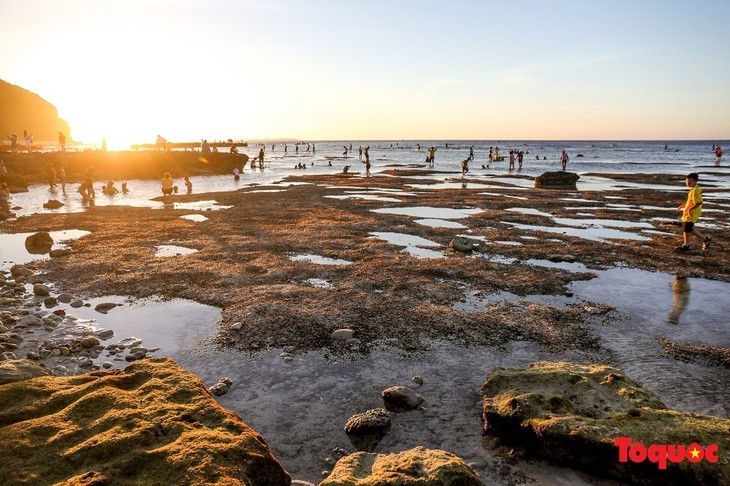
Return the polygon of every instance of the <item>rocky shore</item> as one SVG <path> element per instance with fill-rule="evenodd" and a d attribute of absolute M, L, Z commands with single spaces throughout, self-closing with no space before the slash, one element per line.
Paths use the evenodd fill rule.
<path fill-rule="evenodd" d="M 30 484 L 40 476 L 71 484 L 131 484 L 147 471 L 170 470 L 181 484 L 289 484 L 289 477 L 258 434 L 217 405 L 201 381 L 138 340 L 86 325 L 70 310 L 102 296 L 186 298 L 222 309 L 213 343 L 220 349 L 253 353 L 271 348 L 284 350 L 284 361 L 317 350 L 332 359 L 355 358 L 385 347 L 405 353 L 424 353 L 438 340 L 468 349 L 471 345 L 503 348 L 519 341 L 547 353 L 569 353 L 597 363 L 612 357 L 594 330 L 622 319 L 620 309 L 586 299 L 559 306 L 552 301 L 488 300 L 489 295 L 501 293 L 571 299 L 573 283 L 594 279 L 594 271 L 621 266 L 728 282 L 730 265 L 718 236 L 711 252 L 686 254 L 672 252 L 679 236 L 663 208 L 678 195 L 655 189 L 574 194 L 571 201 L 546 188 L 522 191 L 516 204 L 511 186 L 496 181 L 493 191 L 458 189 L 420 192 L 406 202 L 385 201 L 377 207 L 482 208 L 469 217 L 469 230 L 415 224 L 409 216 L 374 212 L 368 199 L 333 198 L 354 190 L 372 194 L 400 191 L 425 172 L 396 170 L 368 179 L 340 174 L 304 176 L 274 194 L 255 190 L 172 196 L 175 203 L 213 199 L 231 209 L 207 212 L 204 224 L 179 217 L 186 213 L 174 208 L 97 207 L 80 214 L 40 214 L 3 222 L 3 233 L 50 231 L 76 228 L 90 232 L 54 258 L 16 266 L 0 275 L 0 347 L 8 380 L 0 389 L 0 450 L 13 455 L 30 442 L 33 452 L 22 466 L 23 477 L 6 470 L 0 476 L 18 478 L 17 484 Z M 518 394 L 519 375 L 496 387 L 497 369 L 483 389 L 487 427 L 508 445 L 505 462 L 533 454 L 575 467 L 591 467 L 574 453 L 591 442 L 572 433 L 602 427 L 606 436 L 593 439 L 596 450 L 585 455 L 606 465 L 602 473 L 628 481 L 654 481 L 653 472 L 608 467 L 616 448 L 605 442 L 610 430 L 635 434 L 637 440 L 717 441 L 727 448 L 727 420 L 673 413 L 617 369 L 579 370 L 560 365 L 569 378 L 590 381 L 612 375 L 617 382 L 603 388 L 649 399 L 600 412 L 607 417 L 575 418 L 570 392 L 545 390 L 531 382 Z M 442 451 L 417 449 L 401 455 L 347 454 L 334 464 L 323 485 L 406 484 L 482 484 L 470 466 Z M 590 200 L 592 218 L 630 221 L 636 213 L 611 211 L 611 196 L 644 208 L 641 219 L 653 221 L 650 239 L 599 243 L 556 232 L 553 238 L 525 238 L 521 226 L 559 226 L 558 219 L 571 217 Z M 91 163 L 110 178 L 157 177 L 169 154 L 108 155 L 64 154 L 75 175 Z M 370 451 L 387 424 L 390 408 L 419 410 L 423 398 L 401 389 L 384 393 L 383 409 L 352 411 L 377 425 L 376 437 L 359 442 L 364 453 Z M 697 360 L 704 366 L 726 368 L 728 350 L 669 339 L 662 344 L 671 358 Z M 374 235 L 398 230 L 436 243 L 435 258 L 415 258 Z M 229 172 L 228 164 L 241 162 L 222 155 L 214 169 L 191 154 L 177 155 L 174 161 L 184 171 Z M 686 465 L 672 469 L 672 479 L 722 478 L 707 465 L 698 473 Z M 155 256 L 156 247 L 171 243 L 198 251 L 175 259 L 175 263 Z M 645 419 L 663 427 L 663 435 L 646 434 L 635 424 Z M 12 167 L 30 183 L 43 176 L 33 168 L 23 172 L 20 158 Z M 503 484 L 519 484 L 527 479 L 504 465 Z M 340 263 L 319 265 L 298 257 L 313 255 Z M 730 224 L 725 212 L 712 214 L 714 225 Z M 45 453 L 62 464 L 36 464 Z M 453 468 L 463 474 L 451 483 L 444 478 Z M 512 211 L 516 207 L 537 209 L 545 215 Z M 168 404 L 157 410 L 141 406 L 153 401 Z M 392 470 L 405 471 L 403 479 L 389 479 Z M 126 457 L 127 441 L 141 446 Z M 654 182 L 676 183 L 666 174 Z M 584 421 L 575 426 L 559 414 Z M 128 173 L 116 167 L 129 160 Z M 254 480 L 265 473 L 272 483 Z M 106 369 L 131 363 L 124 371 Z M 643 180 L 639 175 L 615 178 Z M 14 404 L 14 396 L 30 397 Z M 187 410 L 200 405 L 206 412 Z"/>

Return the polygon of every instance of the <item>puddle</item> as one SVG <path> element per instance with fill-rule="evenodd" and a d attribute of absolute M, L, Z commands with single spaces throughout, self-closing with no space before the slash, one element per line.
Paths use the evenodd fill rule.
<path fill-rule="evenodd" d="M 512 241 L 506 241 L 494 240 L 493 243 L 498 244 L 509 246 L 521 246 L 524 244 L 523 243 Z"/>
<path fill-rule="evenodd" d="M 440 182 L 442 183 L 422 184 L 409 184 L 407 186 L 415 189 L 428 190 L 460 189 L 497 189 L 505 187 L 481 183 L 465 182 Z"/>
<path fill-rule="evenodd" d="M 647 241 L 652 238 L 632 233 L 615 229 L 601 227 L 587 228 L 565 227 L 553 227 L 529 225 L 509 222 L 505 222 L 519 229 L 533 232 L 535 231 L 560 234 L 582 238 L 588 240 L 602 242 L 610 242 L 610 240 L 630 240 Z"/>
<path fill-rule="evenodd" d="M 306 261 L 312 263 L 323 265 L 350 265 L 354 263 L 347 260 L 330 258 L 312 254 L 300 254 L 298 255 L 294 255 L 289 257 L 290 260 L 295 262 L 302 261 Z"/>
<path fill-rule="evenodd" d="M 258 190 L 255 190 L 247 191 L 247 193 L 275 193 L 286 192 L 286 190 L 284 189 L 262 189 Z"/>
<path fill-rule="evenodd" d="M 403 251 L 417 258 L 443 258 L 443 253 L 428 249 L 430 247 L 441 247 L 441 245 L 430 240 L 421 237 L 402 233 L 388 232 L 374 232 L 369 234 L 375 238 L 383 240 L 393 245 L 405 247 Z"/>
<path fill-rule="evenodd" d="M 506 195 L 507 194 L 494 193 L 484 192 L 478 194 L 483 195 L 489 195 L 498 197 L 514 199 L 521 200 L 529 200 L 529 198 L 520 196 Z"/>
<path fill-rule="evenodd" d="M 363 193 L 351 193 L 353 194 L 336 195 L 332 195 L 324 196 L 325 198 L 340 199 L 357 199 L 374 201 L 387 202 L 401 202 L 401 200 L 396 198 Z"/>
<path fill-rule="evenodd" d="M 203 200 L 205 201 L 186 202 L 188 203 L 179 202 L 171 203 L 174 209 L 206 211 L 229 209 L 234 206 L 219 205 L 217 201 L 213 200 Z"/>
<path fill-rule="evenodd" d="M 188 220 L 195 222 L 201 222 L 209 220 L 206 216 L 198 214 L 188 214 L 190 215 L 186 215 L 180 216 L 180 218 Z"/>
<path fill-rule="evenodd" d="M 186 255 L 198 252 L 200 250 L 180 246 L 172 245 L 159 245 L 154 247 L 158 249 L 155 254 L 156 257 L 170 257 Z"/>
<path fill-rule="evenodd" d="M 31 253 L 26 249 L 25 242 L 27 238 L 36 233 L 16 233 L 12 234 L 0 234 L 0 269 L 8 269 L 15 264 L 25 264 L 35 260 L 47 259 L 50 258 L 47 252 L 42 254 Z M 50 250 L 56 250 L 69 248 L 64 244 L 73 240 L 78 239 L 91 233 L 83 230 L 70 229 L 72 230 L 52 231 L 49 234 L 54 242 Z"/>
<path fill-rule="evenodd" d="M 335 287 L 332 284 L 326 280 L 317 278 L 311 278 L 306 280 L 303 282 L 314 287 L 319 288 L 330 289 Z"/>
<path fill-rule="evenodd" d="M 419 219 L 414 221 L 415 223 L 426 226 L 436 228 L 452 228 L 459 229 L 466 228 L 466 226 L 460 223 L 453 221 L 449 221 L 441 219 Z"/>
<path fill-rule="evenodd" d="M 446 208 L 441 208 L 425 206 L 416 206 L 412 207 L 405 207 L 383 208 L 371 211 L 377 213 L 386 214 L 403 215 L 421 218 L 452 219 L 462 219 L 472 215 L 484 212 L 483 210 L 475 208 L 458 209 Z"/>
<path fill-rule="evenodd" d="M 202 345 L 201 340 L 205 337 L 211 335 L 221 314 L 218 308 L 183 299 L 160 300 L 152 299 L 131 299 L 120 296 L 108 296 L 87 300 L 92 306 L 75 309 L 61 303 L 57 308 L 65 309 L 68 315 L 73 315 L 80 318 L 73 327 L 60 326 L 54 331 L 60 334 L 86 334 L 87 330 L 112 329 L 116 334 L 102 343 L 106 345 L 118 342 L 124 338 L 133 337 L 141 339 L 145 348 L 160 348 L 152 356 L 170 356 L 176 359 L 182 355 L 188 355 L 191 351 Z M 101 314 L 93 309 L 97 304 L 109 302 L 122 305 L 112 309 L 106 314 Z M 95 361 L 99 363 L 112 359 L 103 352 Z M 127 365 L 126 361 L 122 361 L 118 366 L 123 367 Z"/>

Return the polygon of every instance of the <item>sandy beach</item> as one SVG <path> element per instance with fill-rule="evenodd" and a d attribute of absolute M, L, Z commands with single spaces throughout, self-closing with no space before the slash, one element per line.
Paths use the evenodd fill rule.
<path fill-rule="evenodd" d="M 370 178 L 359 171 L 344 175 L 339 168 L 290 175 L 274 183 L 153 198 L 149 208 L 103 202 L 76 212 L 41 211 L 2 223 L 2 235 L 80 230 L 84 235 L 67 243 L 70 254 L 27 264 L 55 294 L 66 293 L 93 303 L 123 298 L 125 304 L 108 312 L 121 320 L 139 302 L 194 302 L 220 310 L 215 322 L 200 322 L 188 343 L 173 346 L 157 335 L 155 356 L 170 356 L 208 382 L 230 374 L 238 384 L 220 400 L 264 436 L 274 453 L 293 477 L 315 482 L 329 466 L 334 448 L 353 449 L 342 429 L 347 417 L 372 404 L 366 392 L 390 384 L 408 384 L 413 375 L 422 375 L 426 383 L 418 390 L 426 399 L 424 415 L 404 417 L 374 450 L 383 451 L 414 445 L 447 448 L 474 464 L 482 476 L 500 484 L 557 484 L 557 477 L 579 484 L 597 479 L 529 459 L 514 460 L 499 444 L 481 440 L 477 385 L 495 365 L 524 364 L 541 358 L 622 366 L 674 408 L 725 417 L 729 414 L 730 331 L 723 317 L 722 298 L 730 286 L 730 265 L 723 236 L 729 226 L 730 197 L 723 185 L 703 184 L 708 203 L 701 224 L 714 239 L 710 251 L 676 252 L 682 234 L 674 208 L 684 200 L 683 177 L 676 173 L 586 172 L 577 190 L 536 189 L 531 174 L 473 171 L 465 176 L 447 168 L 385 163 Z M 219 188 L 239 159 L 224 156 L 217 162 L 200 162 L 195 154 L 148 152 L 95 159 L 93 154 L 66 154 L 76 177 L 91 163 L 99 169 L 99 180 L 129 178 L 154 185 L 164 157 L 182 157 L 180 172 L 195 175 L 194 187 Z M 30 329 L 20 350 L 34 353 L 47 336 Z M 83 371 L 63 355 L 40 360 L 49 366 L 64 365 L 70 375 Z M 164 308 L 148 324 L 175 331 Z M 38 312 L 73 309 L 61 303 L 48 307 L 30 297 Z M 346 341 L 332 339 L 333 331 L 351 329 L 354 337 Z M 470 251 L 459 251 L 449 246 L 455 238 L 470 245 Z M 42 181 L 42 174 L 29 170 L 24 173 L 30 184 Z M 104 315 L 89 316 L 89 325 L 105 327 Z M 722 180 L 726 173 L 709 169 L 702 176 Z M 53 195 L 31 186 L 34 199 Z M 294 408 L 301 411 L 292 421 L 285 416 Z M 94 363 L 111 358 L 103 353 Z"/>

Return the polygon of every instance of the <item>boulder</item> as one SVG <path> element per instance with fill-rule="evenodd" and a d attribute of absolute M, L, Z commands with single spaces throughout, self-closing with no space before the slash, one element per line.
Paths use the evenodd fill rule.
<path fill-rule="evenodd" d="M 116 307 L 118 305 L 115 303 L 100 303 L 95 306 L 95 311 L 105 314 L 110 310 Z"/>
<path fill-rule="evenodd" d="M 12 359 L 0 362 L 0 385 L 22 381 L 42 376 L 51 375 L 51 371 L 47 368 L 33 361 L 26 359 Z M 6 398 L 9 400 L 17 401 L 20 396 Z M 5 475 L 6 478 L 12 476 Z"/>
<path fill-rule="evenodd" d="M 272 454 L 263 438 L 248 426 L 234 413 L 219 406 L 199 379 L 169 359 L 148 359 L 131 364 L 123 370 L 97 371 L 85 375 L 45 377 L 0 386 L 0 453 L 14 460 L 0 461 L 0 478 L 43 478 L 43 484 L 70 483 L 91 472 L 115 485 L 161 484 L 215 484 L 277 486 L 290 484 L 290 477 Z"/>
<path fill-rule="evenodd" d="M 353 415 L 347 422 L 345 426 L 345 432 L 349 434 L 363 434 L 383 431 L 389 427 L 391 422 L 390 414 L 386 409 L 379 408 L 369 410 L 363 413 Z"/>
<path fill-rule="evenodd" d="M 346 341 L 353 338 L 354 334 L 354 330 L 350 329 L 337 329 L 331 333 L 330 338 L 334 340 Z"/>
<path fill-rule="evenodd" d="M 535 188 L 561 189 L 576 189 L 576 185 L 580 175 L 571 172 L 559 171 L 555 171 L 553 172 L 546 172 L 535 178 Z"/>
<path fill-rule="evenodd" d="M 54 242 L 52 238 L 48 232 L 39 232 L 27 237 L 25 241 L 25 247 L 28 252 L 32 254 L 44 254 L 49 252 Z"/>
<path fill-rule="evenodd" d="M 383 398 L 386 408 L 398 410 L 398 409 L 411 410 L 416 409 L 423 403 L 424 399 L 409 388 L 404 386 L 395 386 L 386 389 L 381 393 L 381 397 Z"/>
<path fill-rule="evenodd" d="M 457 251 L 468 253 L 479 249 L 480 245 L 480 242 L 470 239 L 465 237 L 457 236 L 449 242 L 449 247 Z"/>
<path fill-rule="evenodd" d="M 407 486 L 482 486 L 486 484 L 473 469 L 460 458 L 450 453 L 440 450 L 431 450 L 420 447 L 393 454 L 377 454 L 361 452 L 354 453 L 339 459 L 332 472 L 319 486 L 386 486 L 390 485 Z"/>
<path fill-rule="evenodd" d="M 717 444 L 720 451 L 730 450 L 730 419 L 668 410 L 656 395 L 625 375 L 621 370 L 603 365 L 580 365 L 562 362 L 540 362 L 523 369 L 497 368 L 490 373 L 481 388 L 485 429 L 499 436 L 504 443 L 512 443 L 533 453 L 561 464 L 601 473 L 618 480 L 639 484 L 730 484 L 730 457 L 720 455 L 719 463 L 699 462 L 668 462 L 665 469 L 659 469 L 658 461 L 619 461 L 620 443 L 614 442 L 621 438 L 643 443 L 646 448 L 653 444 L 689 446 L 696 443 L 705 446 Z"/>
<path fill-rule="evenodd" d="M 46 209 L 57 209 L 64 206 L 65 204 L 59 201 L 54 199 L 50 199 L 50 200 L 42 205 Z"/>

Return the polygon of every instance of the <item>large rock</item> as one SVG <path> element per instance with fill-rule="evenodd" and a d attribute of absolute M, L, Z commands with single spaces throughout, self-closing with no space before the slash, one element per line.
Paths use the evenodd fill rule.
<path fill-rule="evenodd" d="M 49 252 L 54 242 L 49 233 L 42 231 L 29 236 L 25 239 L 25 246 L 27 251 L 32 254 L 44 254 Z"/>
<path fill-rule="evenodd" d="M 476 486 L 484 486 L 484 482 L 475 471 L 457 456 L 441 450 L 430 450 L 420 447 L 394 454 L 376 454 L 360 452 L 343 457 L 337 462 L 332 472 L 319 486 Z"/>
<path fill-rule="evenodd" d="M 546 172 L 535 178 L 535 188 L 561 189 L 576 189 L 576 184 L 579 178 L 579 175 L 571 172 L 556 171 L 554 172 Z"/>
<path fill-rule="evenodd" d="M 386 408 L 397 410 L 401 409 L 406 410 L 411 410 L 416 409 L 423 403 L 424 399 L 410 388 L 403 386 L 394 386 L 386 389 L 381 393 L 381 397 L 383 398 Z"/>
<path fill-rule="evenodd" d="M 516 444 L 537 454 L 565 465 L 583 468 L 625 481 L 646 484 L 730 484 L 730 457 L 720 452 L 719 462 L 668 462 L 665 469 L 659 469 L 659 462 L 667 458 L 667 452 L 659 446 L 680 445 L 684 449 L 695 443 L 703 446 L 718 445 L 720 451 L 730 451 L 730 420 L 668 410 L 657 396 L 626 376 L 618 369 L 602 365 L 586 366 L 562 362 L 538 362 L 524 369 L 497 368 L 489 374 L 481 389 L 485 427 L 488 431 L 499 435 L 504 442 Z M 639 459 L 643 447 L 645 458 L 654 457 L 654 462 L 648 459 L 642 462 L 620 461 L 621 445 L 625 439 L 644 444 L 633 449 Z"/>
<path fill-rule="evenodd" d="M 51 371 L 47 368 L 33 361 L 26 359 L 13 359 L 0 362 L 0 385 L 22 381 L 42 376 L 51 375 Z M 8 398 L 14 400 L 17 398 Z M 0 445 L 0 450 L 2 449 L 2 445 Z"/>
<path fill-rule="evenodd" d="M 13 478 L 23 484 L 52 484 L 69 481 L 81 484 L 79 478 L 94 476 L 97 484 L 135 485 L 142 484 L 210 484 L 278 486 L 290 484 L 290 477 L 271 453 L 263 438 L 241 421 L 237 415 L 220 407 L 208 393 L 200 380 L 168 359 L 149 359 L 134 363 L 126 368 L 69 377 L 44 377 L 0 386 L 0 457 L 13 459 L 0 461 L 0 478 Z"/>

